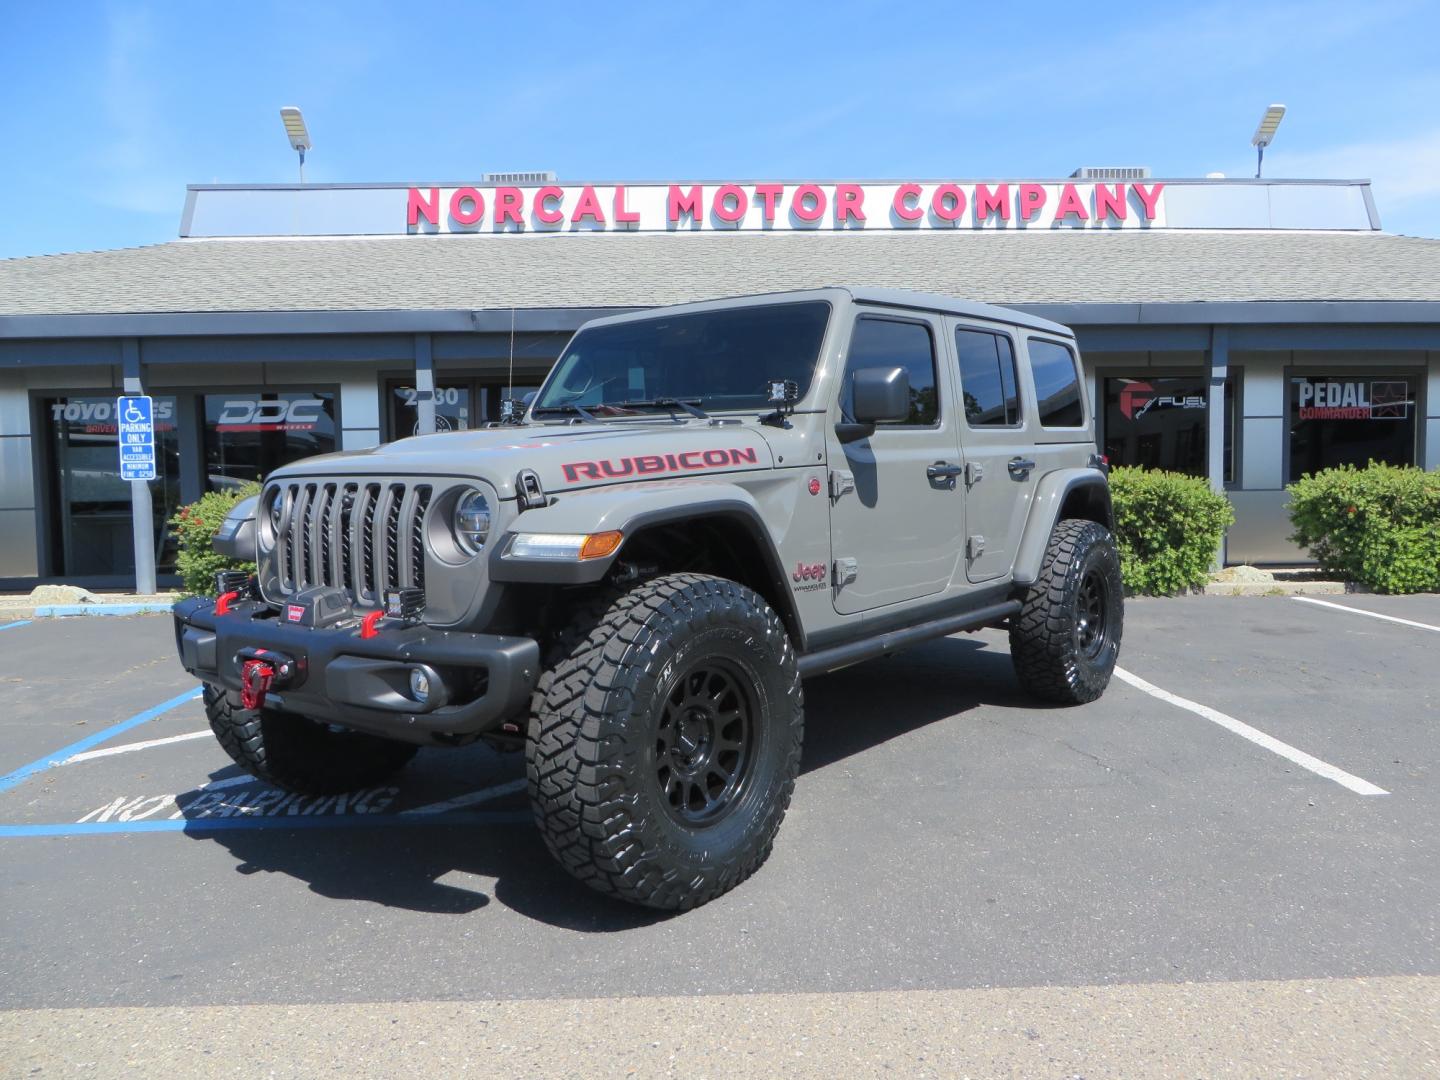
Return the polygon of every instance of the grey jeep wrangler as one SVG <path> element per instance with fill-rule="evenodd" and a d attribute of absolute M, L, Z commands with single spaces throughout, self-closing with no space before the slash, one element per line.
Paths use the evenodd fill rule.
<path fill-rule="evenodd" d="M 764 863 L 791 797 L 802 751 L 803 680 L 954 632 L 1006 626 L 1019 683 L 1045 701 L 1082 704 L 1101 695 L 1115 666 L 1122 629 L 1122 586 L 1105 465 L 1098 455 L 1073 334 L 1064 326 L 1005 309 L 898 290 L 828 288 L 687 305 L 593 320 L 575 334 L 531 403 L 498 428 L 408 438 L 379 448 L 305 459 L 276 471 L 221 527 L 216 547 L 259 564 L 256 575 L 222 574 L 221 597 L 180 602 L 173 613 L 182 664 L 204 682 L 208 718 L 223 748 L 245 770 L 286 790 L 320 795 L 375 784 L 405 765 L 420 746 L 460 746 L 480 739 L 525 752 L 530 800 L 546 844 L 568 872 L 601 892 L 658 908 L 687 909 L 730 890 Z"/>

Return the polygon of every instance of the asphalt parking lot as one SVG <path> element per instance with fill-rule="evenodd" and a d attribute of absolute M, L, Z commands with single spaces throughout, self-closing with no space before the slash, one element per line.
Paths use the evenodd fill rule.
<path fill-rule="evenodd" d="M 425 749 L 392 785 L 335 800 L 291 800 L 240 774 L 209 736 L 194 687 L 175 660 L 168 616 L 43 620 L 0 630 L 0 867 L 0 1008 L 15 1009 L 589 999 L 1208 984 L 1440 975 L 1440 788 L 1435 784 L 1440 726 L 1440 597 L 1337 596 L 1320 603 L 1280 597 L 1139 600 L 1129 603 L 1119 679 L 1099 702 L 1073 710 L 1037 706 L 1019 693 L 1001 633 L 959 636 L 807 683 L 807 748 L 795 798 L 770 862 L 742 888 L 692 913 L 668 917 L 599 898 L 555 869 L 528 820 L 519 755 Z"/>

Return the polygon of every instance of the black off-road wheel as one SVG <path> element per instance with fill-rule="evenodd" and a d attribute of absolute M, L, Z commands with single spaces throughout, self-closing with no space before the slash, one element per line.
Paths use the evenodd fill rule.
<path fill-rule="evenodd" d="M 725 893 L 750 876 L 767 858 L 790 800 L 799 766 L 803 731 L 803 698 L 794 649 L 780 619 L 758 594 L 730 580 L 684 572 L 654 577 L 627 590 L 599 593 L 571 613 L 534 694 L 526 746 L 528 783 L 536 822 L 553 856 L 576 878 L 602 893 L 658 909 L 687 910 Z"/>
<path fill-rule="evenodd" d="M 1067 519 L 1058 522 L 1047 546 L 1038 580 L 1024 594 L 1021 612 L 1010 621 L 1010 645 L 1013 664 L 1023 689 L 1044 700 L 1062 704 L 1081 704 L 1100 698 L 1116 665 L 1123 627 L 1123 589 L 1119 557 L 1112 535 L 1104 526 L 1087 520 Z"/>
<path fill-rule="evenodd" d="M 331 727 L 298 715 L 271 710 L 245 710 L 235 695 L 207 683 L 204 688 L 204 700 L 210 727 L 231 759 L 251 775 L 286 791 L 309 795 L 331 795 L 373 786 L 389 778 L 413 758 L 419 747 L 368 734 Z"/>

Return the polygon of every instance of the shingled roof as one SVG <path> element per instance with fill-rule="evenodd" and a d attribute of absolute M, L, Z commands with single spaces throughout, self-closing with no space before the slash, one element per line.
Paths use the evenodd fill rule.
<path fill-rule="evenodd" d="M 1307 301 L 1317 302 L 1440 301 L 1440 241 L 1373 233 L 1173 231 L 1059 232 L 1026 235 L 998 232 L 831 232 L 464 236 L 250 240 L 184 240 L 142 248 L 0 260 L 0 316 L 229 312 L 361 311 L 636 307 L 844 282 L 919 289 L 1000 304 L 1115 304 Z"/>

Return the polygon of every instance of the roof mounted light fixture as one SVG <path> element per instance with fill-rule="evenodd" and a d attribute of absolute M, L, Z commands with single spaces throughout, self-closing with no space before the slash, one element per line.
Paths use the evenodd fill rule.
<path fill-rule="evenodd" d="M 300 109 L 295 106 L 285 106 L 279 111 L 291 146 L 299 155 L 300 181 L 304 183 L 304 174 L 303 170 L 306 151 L 311 149 L 313 145 Z"/>
<path fill-rule="evenodd" d="M 1260 120 L 1252 139 L 1252 144 L 1257 150 L 1257 169 L 1256 178 L 1260 179 L 1263 166 L 1263 155 L 1265 148 L 1270 145 L 1286 111 L 1285 104 L 1272 104 L 1267 107 Z"/>

